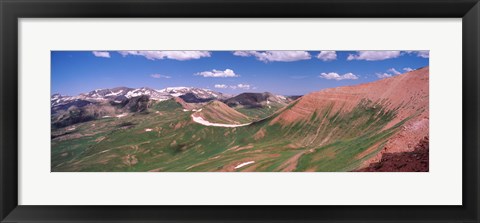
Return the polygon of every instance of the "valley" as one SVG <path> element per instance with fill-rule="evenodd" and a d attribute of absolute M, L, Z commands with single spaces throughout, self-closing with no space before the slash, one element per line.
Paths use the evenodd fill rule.
<path fill-rule="evenodd" d="M 364 84 L 325 89 L 298 96 L 277 95 L 267 92 L 257 93 L 247 92 L 236 95 L 227 95 L 206 89 L 179 87 L 156 90 L 148 88 L 135 89 L 124 87 L 97 90 L 76 96 L 52 95 L 51 170 L 57 172 L 226 172 L 233 171 L 256 172 L 317 172 L 380 171 L 379 162 L 393 172 L 403 170 L 384 163 L 396 159 L 397 155 L 406 156 L 418 149 L 418 143 L 424 143 L 429 134 L 429 67 L 424 67 L 407 73 Z M 423 164 L 404 170 L 408 171 L 428 171 Z"/>

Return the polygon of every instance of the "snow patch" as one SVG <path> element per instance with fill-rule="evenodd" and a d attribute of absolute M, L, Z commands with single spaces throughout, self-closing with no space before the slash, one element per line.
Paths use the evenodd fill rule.
<path fill-rule="evenodd" d="M 123 90 L 119 90 L 118 92 L 112 92 L 108 94 L 104 95 L 107 96 L 116 96 L 123 92 Z"/>
<path fill-rule="evenodd" d="M 193 115 L 191 115 L 193 121 L 199 124 L 206 126 L 223 127 L 232 128 L 246 126 L 251 124 L 252 123 L 240 124 L 226 124 L 216 123 L 212 123 L 206 120 L 205 120 L 201 117 L 197 117 Z"/>
<path fill-rule="evenodd" d="M 127 95 L 126 93 L 125 97 L 130 98 L 140 96 L 143 94 L 140 92 L 138 92 L 138 89 L 135 90 L 127 92 Z"/>
<path fill-rule="evenodd" d="M 124 117 L 128 115 L 128 113 L 122 113 L 122 114 L 115 116 L 118 118 Z"/>
<path fill-rule="evenodd" d="M 245 162 L 238 165 L 233 168 L 236 169 L 237 169 L 247 165 L 255 163 L 255 161 L 247 161 L 249 162 Z"/>

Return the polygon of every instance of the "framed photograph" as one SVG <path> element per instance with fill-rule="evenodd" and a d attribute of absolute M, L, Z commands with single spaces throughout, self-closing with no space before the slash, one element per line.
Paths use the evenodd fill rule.
<path fill-rule="evenodd" d="M 1 109 L 0 116 L 1 182 L 0 222 L 244 222 L 370 222 L 479 222 L 479 197 L 478 109 L 479 81 L 479 22 L 480 6 L 476 0 L 456 1 L 433 0 L 401 1 L 243 1 L 98 1 L 81 0 L 39 1 L 1 1 Z"/>

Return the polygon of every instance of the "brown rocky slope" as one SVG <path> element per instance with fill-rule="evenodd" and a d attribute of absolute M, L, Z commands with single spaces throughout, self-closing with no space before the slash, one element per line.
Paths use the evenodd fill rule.
<path fill-rule="evenodd" d="M 372 107 L 379 106 L 383 107 L 381 111 L 394 111 L 392 119 L 382 126 L 383 130 L 398 126 L 398 130 L 389 136 L 385 143 L 375 145 L 365 151 L 365 155 L 359 154 L 358 158 L 363 160 L 361 164 L 357 168 L 363 168 L 381 160 L 383 154 L 388 153 L 393 153 L 412 152 L 417 144 L 425 137 L 429 137 L 429 67 L 424 67 L 419 69 L 403 74 L 369 83 L 352 86 L 333 88 L 311 93 L 304 96 L 293 103 L 290 107 L 278 112 L 276 116 L 271 120 L 270 125 L 279 124 L 285 126 L 292 125 L 295 123 L 307 123 L 328 108 L 327 118 L 318 125 L 317 133 L 322 131 L 321 128 L 329 120 L 335 120 L 336 116 L 347 114 L 357 108 L 364 101 L 368 101 L 375 102 Z M 297 147 L 312 146 L 320 146 L 327 145 L 343 138 L 337 128 L 332 128 L 329 134 L 323 135 L 323 137 L 311 136 L 306 136 L 307 139 L 297 144 Z M 374 150 L 380 146 L 384 147 L 377 154 L 369 154 L 368 159 L 366 158 L 368 153 Z M 352 128 L 355 128 L 355 123 L 351 123 Z"/>

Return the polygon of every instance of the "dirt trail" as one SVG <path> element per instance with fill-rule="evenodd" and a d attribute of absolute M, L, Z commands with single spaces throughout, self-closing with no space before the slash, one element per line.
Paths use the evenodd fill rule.
<path fill-rule="evenodd" d="M 299 159 L 302 155 L 306 153 L 306 151 L 301 151 L 293 156 L 287 160 L 281 165 L 279 166 L 277 170 L 279 171 L 288 172 L 292 172 L 296 167 L 298 163 Z"/>

